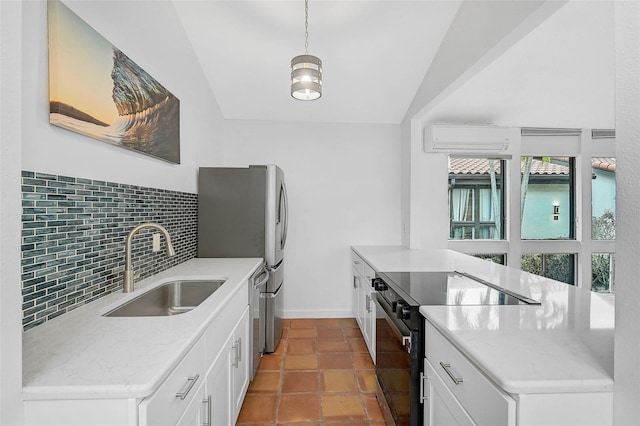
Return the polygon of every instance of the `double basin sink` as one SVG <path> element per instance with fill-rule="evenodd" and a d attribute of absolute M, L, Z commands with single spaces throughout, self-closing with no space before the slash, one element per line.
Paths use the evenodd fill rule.
<path fill-rule="evenodd" d="M 176 280 L 165 283 L 142 294 L 106 313 L 102 316 L 111 317 L 135 317 L 168 316 L 180 314 L 191 311 L 199 305 L 224 284 L 225 280 L 211 280 Z"/>

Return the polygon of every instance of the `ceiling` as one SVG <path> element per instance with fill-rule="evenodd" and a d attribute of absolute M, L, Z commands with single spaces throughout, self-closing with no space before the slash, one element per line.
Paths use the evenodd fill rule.
<path fill-rule="evenodd" d="M 223 114 L 226 119 L 366 123 L 400 123 L 407 111 L 460 6 L 460 1 L 335 1 L 313 0 L 309 1 L 309 53 L 318 56 L 323 62 L 323 96 L 318 101 L 298 101 L 290 97 L 290 62 L 292 57 L 304 53 L 304 1 L 208 1 L 174 0 L 175 7 Z"/>
<path fill-rule="evenodd" d="M 297 101 L 290 96 L 290 59 L 304 52 L 304 0 L 173 0 L 176 11 L 222 112 L 223 118 L 296 122 L 359 123 L 401 123 L 407 114 L 432 122 L 483 122 L 564 127 L 613 127 L 613 1 L 593 2 L 554 0 L 364 0 L 309 0 L 309 51 L 323 60 L 323 97 L 316 101 Z"/>

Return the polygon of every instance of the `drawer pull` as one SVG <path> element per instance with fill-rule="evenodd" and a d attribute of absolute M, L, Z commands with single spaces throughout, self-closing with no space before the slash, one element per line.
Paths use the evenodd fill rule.
<path fill-rule="evenodd" d="M 197 374 L 194 376 L 188 377 L 187 382 L 188 380 L 188 383 L 187 388 L 183 391 L 185 392 L 180 392 L 176 393 L 176 397 L 181 399 L 184 400 L 195 384 L 198 379 L 199 379 L 199 375 Z"/>
<path fill-rule="evenodd" d="M 449 376 L 451 378 L 455 385 L 458 385 L 463 382 L 463 378 L 456 377 L 450 369 L 451 365 L 448 363 L 438 362 L 441 366 Z"/>

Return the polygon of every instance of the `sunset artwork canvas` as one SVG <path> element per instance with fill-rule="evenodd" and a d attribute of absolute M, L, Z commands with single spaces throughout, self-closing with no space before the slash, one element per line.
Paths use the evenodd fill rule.
<path fill-rule="evenodd" d="M 58 0 L 48 0 L 50 123 L 81 134 L 173 163 L 180 164 L 180 109 L 179 100 L 139 66 Z"/>

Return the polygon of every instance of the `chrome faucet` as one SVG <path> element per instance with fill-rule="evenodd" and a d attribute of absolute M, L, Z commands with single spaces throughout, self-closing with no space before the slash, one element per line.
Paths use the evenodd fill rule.
<path fill-rule="evenodd" d="M 132 292 L 134 289 L 134 272 L 132 268 L 132 258 L 131 260 L 132 242 L 133 236 L 139 231 L 143 229 L 150 228 L 158 230 L 164 235 L 166 243 L 166 254 L 170 257 L 175 255 L 175 252 L 172 246 L 170 235 L 164 227 L 155 223 L 144 223 L 134 227 L 129 233 L 126 238 L 125 257 L 126 255 L 125 264 L 123 290 L 124 293 Z"/>

